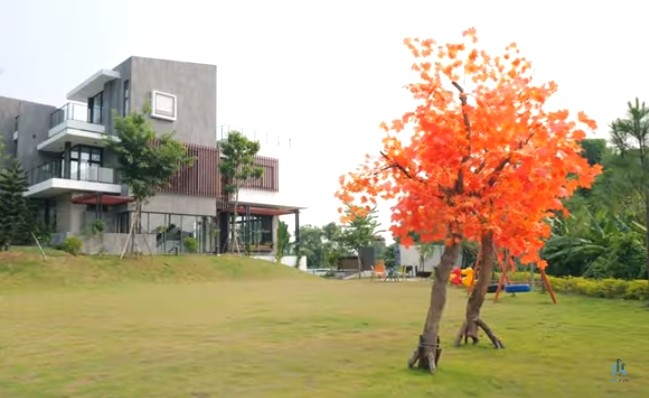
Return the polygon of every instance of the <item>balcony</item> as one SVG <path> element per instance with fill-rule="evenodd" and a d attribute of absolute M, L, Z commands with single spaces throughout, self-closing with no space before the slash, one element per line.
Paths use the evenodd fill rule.
<path fill-rule="evenodd" d="M 73 103 L 71 102 L 58 109 L 50 115 L 50 128 L 48 132 L 48 139 L 37 145 L 37 149 L 41 151 L 54 152 L 61 152 L 64 148 L 65 142 L 70 142 L 72 146 L 77 145 L 85 145 L 99 147 L 106 147 L 105 137 L 110 137 L 105 134 L 105 128 L 100 108 L 91 120 L 91 113 L 85 104 Z"/>
<path fill-rule="evenodd" d="M 29 185 L 30 185 L 24 196 L 36 198 L 43 198 L 55 196 L 67 192 L 95 192 L 114 194 L 120 194 L 122 190 L 121 184 L 117 184 L 115 173 L 113 169 L 91 165 L 78 167 L 74 164 L 70 171 L 69 176 L 64 173 L 64 160 L 58 160 L 52 162 L 46 163 L 31 170 L 27 174 Z"/>

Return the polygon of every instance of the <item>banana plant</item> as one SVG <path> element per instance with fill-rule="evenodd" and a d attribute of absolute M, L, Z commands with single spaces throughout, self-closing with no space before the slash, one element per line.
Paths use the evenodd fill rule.
<path fill-rule="evenodd" d="M 552 235 L 543 248 L 542 255 L 550 264 L 550 272 L 560 275 L 570 274 L 575 275 L 582 275 L 594 261 L 608 252 L 614 238 L 626 233 L 642 234 L 646 232 L 646 228 L 635 221 L 627 220 L 624 216 L 610 214 L 609 210 L 603 208 L 593 211 L 587 206 L 582 206 L 566 218 L 552 220 Z"/>

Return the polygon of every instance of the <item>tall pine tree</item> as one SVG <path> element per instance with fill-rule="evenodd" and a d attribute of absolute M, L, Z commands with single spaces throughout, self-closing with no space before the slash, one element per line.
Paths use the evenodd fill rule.
<path fill-rule="evenodd" d="M 28 188 L 28 182 L 25 174 L 19 162 L 15 160 L 6 169 L 0 170 L 0 250 L 8 250 L 10 244 L 11 244 L 28 234 L 32 224 L 31 214 L 27 199 L 23 194 Z"/>

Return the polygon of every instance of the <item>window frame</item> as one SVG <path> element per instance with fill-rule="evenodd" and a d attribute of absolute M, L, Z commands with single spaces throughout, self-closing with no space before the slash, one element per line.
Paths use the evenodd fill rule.
<path fill-rule="evenodd" d="M 130 103 L 131 95 L 130 97 L 131 89 L 130 80 L 126 79 L 128 80 L 124 80 L 123 85 L 123 92 L 122 113 L 124 117 L 130 113 Z"/>
<path fill-rule="evenodd" d="M 176 95 L 169 93 L 153 90 L 151 96 L 151 102 L 152 106 L 151 111 L 151 117 L 164 120 L 171 121 L 177 121 L 177 104 L 178 100 Z M 170 98 L 173 102 L 173 113 L 169 114 L 166 112 L 161 112 L 158 108 L 158 97 L 166 97 Z"/>

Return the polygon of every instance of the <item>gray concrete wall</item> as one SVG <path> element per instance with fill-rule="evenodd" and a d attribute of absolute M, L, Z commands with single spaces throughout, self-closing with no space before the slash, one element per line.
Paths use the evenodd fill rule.
<path fill-rule="evenodd" d="M 47 139 L 50 126 L 50 116 L 52 112 L 56 111 L 56 107 L 27 102 L 23 102 L 21 106 L 19 123 L 18 138 L 17 157 L 22 164 L 25 171 L 30 170 L 48 161 L 54 160 L 52 154 L 41 152 L 36 150 L 36 146 Z"/>
<path fill-rule="evenodd" d="M 86 209 L 86 205 L 79 205 L 71 203 L 72 196 L 71 192 L 66 194 L 60 195 L 55 198 L 56 202 L 57 231 L 62 232 L 68 232 L 77 235 L 81 234 L 83 229 Z"/>
<path fill-rule="evenodd" d="M 156 119 L 151 119 L 155 129 L 159 134 L 175 130 L 178 141 L 216 147 L 216 66 L 154 59 L 138 57 L 131 57 L 131 110 L 141 110 L 145 103 L 150 102 L 152 90 L 169 93 L 177 96 L 177 121 L 171 121 Z"/>
<path fill-rule="evenodd" d="M 100 253 L 109 254 L 120 254 L 128 238 L 128 234 L 109 233 L 104 233 L 89 237 L 81 237 L 83 243 L 82 252 L 88 254 L 96 254 Z M 136 241 L 135 245 L 137 251 L 145 254 L 149 254 L 149 248 L 155 255 L 156 245 L 156 234 L 140 234 L 135 235 Z"/>
<path fill-rule="evenodd" d="M 104 233 L 91 236 L 83 236 L 68 232 L 63 232 L 54 235 L 51 243 L 56 245 L 61 243 L 67 238 L 71 236 L 75 236 L 81 239 L 83 243 L 81 252 L 87 254 L 111 254 L 113 255 L 120 254 L 128 238 L 128 234 L 112 233 Z M 138 234 L 136 237 L 136 251 L 146 254 L 149 254 L 147 243 L 154 255 L 156 253 L 156 234 Z"/>
<path fill-rule="evenodd" d="M 165 194 L 159 194 L 149 200 L 143 207 L 142 211 L 147 212 L 154 212 L 174 214 L 196 215 L 207 216 L 216 216 L 215 203 L 215 199 L 211 198 L 188 196 Z M 136 207 L 131 203 L 129 207 L 132 211 Z"/>
<path fill-rule="evenodd" d="M 25 171 L 38 166 L 51 158 L 46 154 L 38 153 L 35 149 L 37 144 L 47 139 L 49 128 L 49 122 L 50 114 L 56 110 L 56 107 L 4 97 L 0 97 L 0 133 L 2 140 L 6 147 L 8 154 L 16 154 L 16 158 L 21 162 Z M 18 143 L 16 144 L 13 139 L 13 134 L 15 130 L 15 117 L 19 115 Z"/>
<path fill-rule="evenodd" d="M 106 116 L 104 120 L 104 124 L 106 127 L 106 132 L 113 133 L 113 112 L 116 112 L 120 116 L 124 116 L 124 111 L 123 107 L 124 101 L 124 82 L 127 80 L 131 81 L 132 86 L 131 73 L 131 62 L 132 58 L 129 58 L 113 69 L 121 74 L 121 79 L 111 81 L 104 86 L 104 113 Z M 132 107 L 132 99 L 130 111 L 141 111 L 141 109 Z M 132 97 L 132 89 L 131 91 L 131 99 Z"/>
<path fill-rule="evenodd" d="M 16 146 L 13 140 L 13 135 L 15 128 L 15 117 L 20 113 L 20 100 L 0 96 L 0 138 L 5 148 L 5 154 L 12 155 L 16 152 Z"/>

